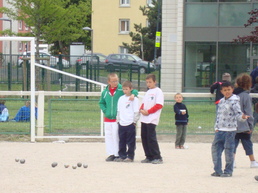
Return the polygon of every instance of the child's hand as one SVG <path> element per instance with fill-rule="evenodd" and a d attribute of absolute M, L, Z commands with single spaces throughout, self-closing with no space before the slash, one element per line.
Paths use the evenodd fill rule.
<path fill-rule="evenodd" d="M 184 111 L 180 113 L 183 115 L 185 115 L 187 113 Z"/>
<path fill-rule="evenodd" d="M 135 94 L 131 94 L 129 98 L 130 101 L 133 101 L 135 96 L 133 95 Z"/>
<path fill-rule="evenodd" d="M 149 115 L 148 111 L 146 110 L 141 109 L 140 112 L 141 113 L 146 116 Z"/>
<path fill-rule="evenodd" d="M 248 119 L 250 116 L 243 114 L 242 115 L 242 119 Z"/>

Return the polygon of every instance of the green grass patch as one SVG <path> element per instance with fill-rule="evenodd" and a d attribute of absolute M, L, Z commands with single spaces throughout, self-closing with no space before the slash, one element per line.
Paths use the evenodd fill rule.
<path fill-rule="evenodd" d="M 91 97 L 87 100 L 84 96 L 76 99 L 69 97 L 63 97 L 61 98 L 52 98 L 48 101 L 46 98 L 44 114 L 45 134 L 48 135 L 54 134 L 65 135 L 69 134 L 78 135 L 100 135 L 100 111 L 98 103 L 99 97 Z M 189 111 L 189 117 L 188 134 L 210 134 L 214 132 L 215 108 L 214 102 L 206 101 L 184 101 Z M 174 101 L 166 101 L 162 111 L 159 124 L 157 127 L 157 134 L 176 134 L 175 115 L 173 109 Z M 30 123 L 10 122 L 0 123 L 0 134 L 4 134 L 8 133 L 13 134 L 30 134 Z M 14 118 L 19 108 L 24 105 L 24 102 L 28 99 L 18 98 L 14 98 L 12 99 L 7 99 L 6 104 L 9 110 L 10 118 Z"/>

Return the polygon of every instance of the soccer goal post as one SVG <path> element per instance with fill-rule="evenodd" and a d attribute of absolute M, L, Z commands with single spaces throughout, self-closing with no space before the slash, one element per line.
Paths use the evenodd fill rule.
<path fill-rule="evenodd" d="M 0 41 L 16 41 L 29 42 L 30 44 L 31 51 L 30 60 L 30 85 L 31 89 L 29 93 L 30 97 L 30 102 L 31 106 L 30 107 L 30 126 L 31 142 L 35 142 L 36 137 L 37 138 L 52 138 L 41 135 L 42 136 L 36 136 L 36 119 L 35 114 L 36 96 L 35 81 L 36 83 L 35 74 L 35 66 L 59 73 L 70 76 L 71 77 L 92 83 L 100 86 L 101 93 L 106 85 L 102 83 L 88 79 L 69 73 L 62 71 L 46 66 L 39 64 L 38 65 L 35 61 L 35 52 L 36 54 L 35 45 L 35 37 L 0 37 Z M 44 111 L 44 103 L 44 95 L 40 94 L 41 93 L 37 91 L 37 95 L 39 95 L 40 100 L 40 104 L 39 113 Z M 42 127 L 40 128 L 44 129 L 44 118 L 38 120 L 38 124 L 37 127 Z M 50 96 L 54 96 L 59 95 L 58 92 L 53 93 L 49 92 Z M 103 137 L 103 124 L 101 124 L 101 136 Z M 103 122 L 103 115 L 101 112 L 101 123 Z M 56 135 L 51 137 L 56 138 Z M 25 93 L 25 95 L 29 95 L 27 94 Z M 78 94 L 77 92 L 76 97 Z M 94 96 L 94 93 L 90 93 L 93 94 Z M 92 95 L 87 95 L 90 96 Z M 39 130 L 38 131 L 40 134 Z M 66 136 L 69 137 L 71 136 Z"/>
<path fill-rule="evenodd" d="M 31 141 L 35 141 L 35 116 L 32 116 L 33 115 L 35 115 L 35 79 L 35 37 L 0 37 L 0 41 L 17 41 L 30 42 L 31 50 L 31 84 Z"/>

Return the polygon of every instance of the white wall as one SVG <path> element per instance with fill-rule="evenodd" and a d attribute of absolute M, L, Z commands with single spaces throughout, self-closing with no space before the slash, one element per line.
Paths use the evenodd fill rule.
<path fill-rule="evenodd" d="M 162 11 L 162 60 L 161 83 L 161 89 L 165 92 L 182 92 L 183 72 L 183 10 L 184 0 L 163 0 Z"/>

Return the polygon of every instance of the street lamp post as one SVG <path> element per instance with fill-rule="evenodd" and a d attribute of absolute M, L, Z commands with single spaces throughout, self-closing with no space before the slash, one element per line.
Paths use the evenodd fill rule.
<path fill-rule="evenodd" d="M 157 54 L 157 48 L 160 47 L 160 33 L 159 29 L 160 15 L 161 9 L 160 11 L 161 7 L 161 3 L 163 3 L 159 1 L 161 0 L 157 0 L 158 8 L 157 6 L 158 12 L 156 24 L 156 37 L 154 51 L 154 61 L 156 60 Z"/>
<path fill-rule="evenodd" d="M 12 33 L 12 20 L 8 18 L 0 18 L 0 20 L 5 21 L 9 21 L 10 23 L 10 33 Z M 12 56 L 11 58 L 12 52 L 12 41 L 10 41 L 10 51 L 9 49 L 10 57 L 10 62 L 11 64 L 11 60 Z M 10 35 L 11 37 L 11 34 Z"/>
<path fill-rule="evenodd" d="M 93 29 L 92 29 L 89 27 L 84 27 L 83 30 L 90 31 L 91 31 L 91 65 L 93 65 Z"/>

